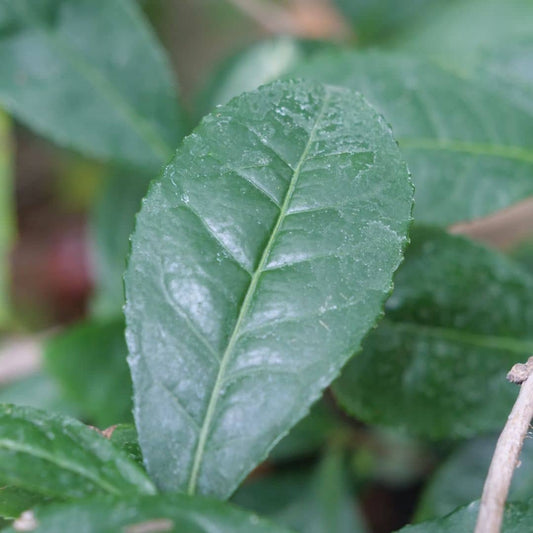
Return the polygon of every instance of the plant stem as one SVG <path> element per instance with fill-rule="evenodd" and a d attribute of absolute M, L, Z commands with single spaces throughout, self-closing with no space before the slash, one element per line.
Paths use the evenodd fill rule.
<path fill-rule="evenodd" d="M 508 380 L 521 385 L 520 392 L 498 441 L 484 486 L 476 527 L 474 533 L 500 533 L 503 517 L 504 507 L 514 471 L 519 463 L 519 455 L 533 415 L 533 357 L 529 357 L 527 364 L 515 364 L 507 376 Z"/>

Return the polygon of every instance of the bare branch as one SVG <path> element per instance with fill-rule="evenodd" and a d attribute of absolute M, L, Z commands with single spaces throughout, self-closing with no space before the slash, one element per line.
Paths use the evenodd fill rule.
<path fill-rule="evenodd" d="M 520 452 L 533 415 L 533 357 L 530 357 L 527 363 L 514 365 L 507 377 L 508 380 L 521 385 L 520 392 L 497 443 L 484 487 L 476 526 L 475 533 L 500 533 L 505 503 L 514 471 L 519 462 Z"/>

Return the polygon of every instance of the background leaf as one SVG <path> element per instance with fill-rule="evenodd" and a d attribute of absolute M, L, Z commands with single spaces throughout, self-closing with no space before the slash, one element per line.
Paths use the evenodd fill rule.
<path fill-rule="evenodd" d="M 51 339 L 46 345 L 45 354 L 45 363 L 48 370 L 59 382 L 65 394 L 82 414 L 97 426 L 104 428 L 113 424 L 130 421 L 132 417 L 132 387 L 126 359 L 127 349 L 124 337 L 124 319 L 120 317 L 113 320 L 86 322 L 75 326 Z"/>
<path fill-rule="evenodd" d="M 74 2 L 63 0 L 0 0 L 0 102 L 13 115 L 36 131 L 60 145 L 103 160 L 113 160 L 154 170 L 168 159 L 185 130 L 183 116 L 176 99 L 174 81 L 166 58 L 135 2 L 128 0 L 78 0 Z"/>
<path fill-rule="evenodd" d="M 135 533 L 139 531 L 186 533 L 288 533 L 286 529 L 264 521 L 256 515 L 242 511 L 228 504 L 197 497 L 192 497 L 181 494 L 166 494 L 162 495 L 122 499 L 102 498 L 71 504 L 58 504 L 38 509 L 35 513 L 36 527 L 31 530 L 37 533 L 56 533 L 60 531 L 76 531 L 82 523 L 84 533 L 114 533 L 120 531 L 126 533 Z M 5 531 L 13 533 L 16 529 L 9 528 Z"/>
<path fill-rule="evenodd" d="M 147 469 L 163 490 L 175 489 L 227 497 L 243 478 L 304 414 L 359 346 L 362 337 L 375 322 L 400 260 L 410 216 L 412 191 L 406 168 L 388 128 L 358 94 L 309 82 L 278 82 L 241 96 L 208 117 L 184 143 L 161 179 L 153 184 L 137 220 L 126 281 L 127 335 L 135 395 L 135 417 Z"/>
<path fill-rule="evenodd" d="M 416 515 L 417 521 L 430 519 L 448 514 L 457 508 L 467 504 L 475 499 L 480 497 L 497 441 L 497 435 L 476 438 L 463 444 L 439 467 L 422 496 L 419 505 Z M 525 501 L 530 498 L 533 491 L 533 441 L 526 439 L 520 457 L 521 464 L 514 472 L 508 499 L 510 501 Z"/>
<path fill-rule="evenodd" d="M 399 530 L 403 533 L 452 533 L 473 531 L 476 523 L 477 516 L 479 509 L 479 503 L 475 502 L 446 517 L 413 526 L 408 526 Z M 531 522 L 533 519 L 533 505 L 531 501 L 527 503 L 514 503 L 506 505 L 502 529 L 502 533 L 529 533 L 531 526 Z"/>
<path fill-rule="evenodd" d="M 149 494 L 154 492 L 153 485 L 140 468 L 94 430 L 72 419 L 26 407 L 18 407 L 4 403 L 0 407 L 0 484 L 33 494 L 37 497 L 46 497 L 58 499 L 72 499 L 100 493 L 107 493 L 116 495 Z"/>
<path fill-rule="evenodd" d="M 330 451 L 322 460 L 315 472 L 311 475 L 284 474 L 271 476 L 251 482 L 238 490 L 232 499 L 238 504 L 270 517 L 274 521 L 302 533 L 363 533 L 366 529 L 362 516 L 357 508 L 355 496 L 351 491 L 346 478 L 346 467 L 341 453 Z"/>
<path fill-rule="evenodd" d="M 390 123 L 413 175 L 416 189 L 415 221 L 441 225 L 478 218 L 508 206 L 533 194 L 533 119 L 494 88 L 467 79 L 424 60 L 393 54 L 376 53 L 338 52 L 322 55 L 297 68 L 294 74 L 302 77 L 351 88 L 362 92 Z"/>
<path fill-rule="evenodd" d="M 386 304 L 386 318 L 365 340 L 363 352 L 349 363 L 334 387 L 336 396 L 348 411 L 366 422 L 390 425 L 435 438 L 464 437 L 502 428 L 518 392 L 517 387 L 507 382 L 505 376 L 513 364 L 527 359 L 533 351 L 533 279 L 520 266 L 504 256 L 459 237 L 450 236 L 437 229 L 415 228 L 404 263 L 395 277 L 395 291 Z"/>

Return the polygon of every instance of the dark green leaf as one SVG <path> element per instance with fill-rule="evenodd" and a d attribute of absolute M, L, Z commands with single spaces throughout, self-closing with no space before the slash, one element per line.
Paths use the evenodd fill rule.
<path fill-rule="evenodd" d="M 112 498 L 100 498 L 77 503 L 53 505 L 36 510 L 35 515 L 27 518 L 36 525 L 30 530 L 36 533 L 52 533 L 78 531 L 83 527 L 83 533 L 154 533 L 158 532 L 193 533 L 289 533 L 286 529 L 269 523 L 255 515 L 238 509 L 229 504 L 199 497 L 192 497 L 181 494 L 165 494 L 154 496 L 147 496 L 117 500 Z M 5 532 L 13 533 L 21 529 L 9 528 Z"/>
<path fill-rule="evenodd" d="M 454 237 L 437 230 L 418 228 L 413 234 L 404 265 L 400 268 L 395 279 L 395 291 L 387 303 L 386 318 L 365 341 L 363 352 L 348 364 L 335 387 L 335 393 L 347 410 L 362 420 L 395 426 L 436 438 L 469 436 L 502 427 L 518 392 L 516 386 L 505 381 L 506 373 L 514 363 L 526 360 L 533 351 L 533 279 L 521 267 L 502 255 L 459 237 Z"/>
<path fill-rule="evenodd" d="M 132 402 L 132 391 L 131 380 L 126 361 L 127 349 L 124 337 L 124 322 L 123 317 L 108 321 L 97 321 L 82 323 L 58 335 L 47 343 L 45 351 L 45 363 L 47 368 L 60 384 L 65 394 L 74 404 L 84 416 L 90 419 L 92 423 L 104 428 L 111 425 L 131 420 Z"/>
<path fill-rule="evenodd" d="M 138 442 L 138 438 L 136 430 L 133 424 L 120 424 L 115 427 L 111 428 L 112 430 L 109 440 L 116 446 L 128 454 L 131 459 L 142 466 L 143 462 L 142 453 Z"/>
<path fill-rule="evenodd" d="M 349 489 L 345 474 L 345 464 L 340 454 L 330 452 L 322 461 L 316 471 L 312 475 L 291 473 L 277 474 L 246 484 L 236 492 L 233 501 L 238 504 L 270 517 L 274 521 L 302 533 L 356 533 L 366 531 L 363 520 L 358 511 L 355 497 Z"/>
<path fill-rule="evenodd" d="M 332 44 L 323 42 L 300 40 L 285 36 L 281 36 L 257 43 L 246 48 L 224 61 L 209 81 L 206 87 L 200 95 L 197 115 L 200 117 L 210 112 L 218 105 L 226 104 L 230 99 L 246 91 L 250 91 L 266 83 L 274 81 L 295 67 L 297 63 L 312 55 L 323 48 L 333 48 Z"/>
<path fill-rule="evenodd" d="M 446 517 L 414 526 L 408 526 L 399 530 L 403 533 L 455 533 L 470 532 L 474 530 L 479 509 L 479 503 L 475 502 Z M 515 503 L 506 505 L 502 529 L 502 533 L 530 533 L 533 519 L 533 502 L 526 503 Z"/>
<path fill-rule="evenodd" d="M 92 259 L 95 276 L 95 292 L 92 303 L 92 313 L 100 317 L 114 317 L 120 314 L 124 303 L 123 276 L 126 266 L 126 258 L 129 251 L 129 238 L 134 228 L 134 218 L 141 205 L 141 200 L 147 191 L 149 180 L 125 172 L 115 171 L 106 181 L 101 196 L 97 201 L 92 216 Z"/>
<path fill-rule="evenodd" d="M 426 520 L 445 515 L 481 496 L 484 483 L 496 445 L 497 437 L 479 437 L 468 442 L 459 447 L 443 464 L 437 471 L 423 495 L 416 514 L 418 520 Z M 533 443 L 532 439 L 526 439 L 521 454 L 521 463 L 514 473 L 508 499 L 512 501 L 528 500 L 533 492 Z"/>
<path fill-rule="evenodd" d="M 177 489 L 226 497 L 303 415 L 358 348 L 362 337 L 376 321 L 402 253 L 411 210 L 412 190 L 407 171 L 388 127 L 357 93 L 339 88 L 328 88 L 311 82 L 277 82 L 244 95 L 207 117 L 186 141 L 161 179 L 153 184 L 137 220 L 126 280 L 128 339 L 135 394 L 135 417 L 147 469 L 163 490 Z"/>
<path fill-rule="evenodd" d="M 0 0 L 0 102 L 22 122 L 61 145 L 104 160 L 117 160 L 155 170 L 167 160 L 184 132 L 183 118 L 175 97 L 175 86 L 167 60 L 134 1 L 127 0 Z"/>
<path fill-rule="evenodd" d="M 95 431 L 72 419 L 43 412 L 35 409 L 2 404 L 0 408 L 0 484 L 16 488 L 39 496 L 61 499 L 79 498 L 98 493 L 107 493 L 115 495 L 149 494 L 154 492 L 153 486 L 142 470 L 123 453 Z"/>
<path fill-rule="evenodd" d="M 483 84 L 468 80 L 428 62 L 398 55 L 368 52 L 324 54 L 297 69 L 296 75 L 361 91 L 392 125 L 395 136 L 413 174 L 416 188 L 415 220 L 422 222 L 443 225 L 477 218 L 508 206 L 533 194 L 533 119 L 503 95 Z"/>

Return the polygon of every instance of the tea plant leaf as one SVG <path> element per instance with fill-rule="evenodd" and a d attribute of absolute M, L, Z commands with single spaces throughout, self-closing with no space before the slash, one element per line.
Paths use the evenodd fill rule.
<path fill-rule="evenodd" d="M 421 17 L 392 40 L 389 47 L 413 54 L 426 55 L 466 72 L 472 65 L 480 51 L 490 46 L 496 48 L 520 38 L 533 35 L 531 22 L 533 15 L 533 3 L 529 0 L 462 0 L 458 2 L 442 1 L 432 9 L 425 11 L 425 16 Z"/>
<path fill-rule="evenodd" d="M 341 453 L 329 451 L 311 475 L 298 475 L 294 473 L 276 474 L 250 482 L 239 489 L 232 500 L 238 504 L 269 517 L 274 521 L 302 533 L 322 533 L 331 531 L 337 533 L 360 533 L 367 531 L 361 514 L 355 504 L 355 497 L 351 493 L 346 477 L 346 467 Z"/>
<path fill-rule="evenodd" d="M 113 320 L 103 321 L 91 321 L 79 324 L 59 334 L 48 342 L 45 349 L 45 364 L 47 369 L 58 381 L 65 394 L 82 414 L 98 427 L 105 427 L 122 422 L 129 422 L 132 418 L 132 392 L 131 379 L 126 361 L 127 349 L 124 337 L 124 321 L 121 317 Z"/>
<path fill-rule="evenodd" d="M 401 529 L 398 533 L 453 533 L 474 531 L 479 510 L 479 502 L 476 501 L 446 517 L 412 526 L 408 526 Z M 531 529 L 531 525 L 533 518 L 533 501 L 507 504 L 505 508 L 502 530 L 503 533 L 528 533 Z"/>
<path fill-rule="evenodd" d="M 296 39 L 286 36 L 280 36 L 275 38 L 259 42 L 242 50 L 225 60 L 211 78 L 199 96 L 197 106 L 198 110 L 197 115 L 200 117 L 212 111 L 216 106 L 225 104 L 232 98 L 237 96 L 246 91 L 254 90 L 261 85 L 274 81 L 292 69 L 301 61 L 313 55 L 319 50 L 331 48 L 335 46 L 325 42 Z"/>
<path fill-rule="evenodd" d="M 413 174 L 416 190 L 415 219 L 420 222 L 442 225 L 480 217 L 508 206 L 533 194 L 533 119 L 494 88 L 461 77 L 426 61 L 393 54 L 344 52 L 332 54 L 324 54 L 296 69 L 296 75 L 361 91 L 392 125 L 395 136 Z"/>
<path fill-rule="evenodd" d="M 185 130 L 183 117 L 175 96 L 175 86 L 168 62 L 135 2 L 128 0 L 0 0 L 0 103 L 22 122 L 58 144 L 104 160 L 116 160 L 154 170 L 168 159 Z"/>
<path fill-rule="evenodd" d="M 416 515 L 417 521 L 430 519 L 448 514 L 459 507 L 465 505 L 481 495 L 491 460 L 496 446 L 497 435 L 488 437 L 480 437 L 462 444 L 438 469 L 421 497 Z M 524 501 L 530 498 L 533 491 L 533 441 L 526 439 L 521 453 L 520 466 L 514 473 L 508 499 L 512 501 Z"/>
<path fill-rule="evenodd" d="M 117 447 L 127 453 L 130 458 L 141 466 L 143 466 L 143 462 L 142 453 L 138 441 L 138 437 L 134 424 L 120 424 L 115 427 L 110 428 L 112 431 L 108 439 Z"/>
<path fill-rule="evenodd" d="M 181 533 L 290 533 L 284 528 L 270 523 L 254 514 L 239 509 L 229 504 L 199 497 L 193 497 L 181 494 L 163 494 L 161 495 L 119 499 L 113 498 L 99 498 L 68 504 L 56 504 L 37 509 L 32 519 L 35 526 L 30 530 L 36 533 L 56 533 L 60 531 L 77 531 L 82 523 L 84 533 L 122 532 L 127 533 L 154 533 L 158 532 Z M 7 528 L 6 532 L 13 533 L 21 529 Z"/>
<path fill-rule="evenodd" d="M 521 266 L 504 256 L 459 237 L 454 237 L 435 229 L 418 228 L 412 234 L 412 241 L 404 264 L 395 277 L 395 291 L 387 303 L 385 320 L 366 338 L 362 353 L 348 364 L 334 388 L 337 397 L 348 411 L 364 421 L 394 426 L 435 438 L 464 437 L 502 428 L 517 395 L 516 387 L 505 380 L 505 375 L 514 363 L 525 360 L 533 353 L 533 279 Z"/>
<path fill-rule="evenodd" d="M 356 32 L 357 42 L 364 45 L 378 41 L 387 41 L 404 27 L 411 27 L 417 19 L 427 12 L 429 7 L 442 2 L 442 0 L 403 0 L 400 4 L 395 0 L 334 0 L 344 14 L 353 22 Z"/>
<path fill-rule="evenodd" d="M 0 407 L 0 483 L 38 496 L 60 499 L 74 499 L 100 493 L 107 493 L 115 495 L 149 494 L 154 492 L 153 485 L 140 468 L 125 455 L 94 430 L 72 419 L 26 407 L 19 407 L 3 403 Z"/>
<path fill-rule="evenodd" d="M 106 179 L 103 190 L 94 207 L 91 218 L 91 233 L 92 263 L 95 279 L 95 287 L 91 303 L 91 311 L 93 316 L 105 318 L 113 318 L 121 314 L 124 302 L 123 276 L 126 266 L 126 259 L 129 252 L 129 237 L 134 230 L 135 215 L 140 209 L 142 197 L 147 193 L 149 178 L 116 169 Z"/>
<path fill-rule="evenodd" d="M 0 517 L 7 519 L 13 519 L 18 517 L 24 511 L 30 509 L 36 505 L 42 503 L 47 503 L 49 499 L 39 494 L 28 491 L 11 486 L 2 486 L 0 489 Z"/>
<path fill-rule="evenodd" d="M 350 356 L 358 350 L 361 339 L 376 321 L 386 294 L 390 291 L 392 274 L 400 261 L 410 217 L 412 190 L 407 171 L 388 127 L 360 96 L 351 91 L 302 81 L 278 82 L 237 98 L 205 119 L 183 145 L 161 180 L 155 182 L 143 203 L 132 242 L 132 253 L 125 279 L 127 334 L 134 387 L 135 417 L 147 469 L 160 488 L 228 497 L 240 481 L 310 408 Z"/>

